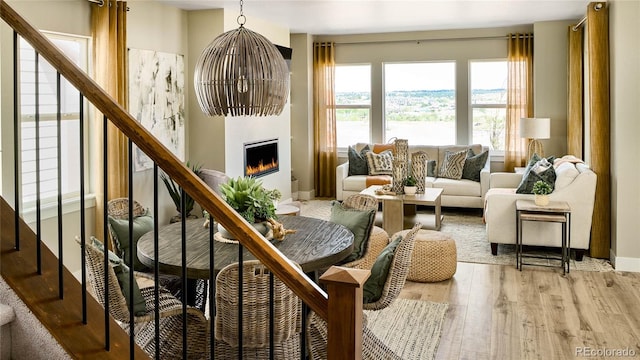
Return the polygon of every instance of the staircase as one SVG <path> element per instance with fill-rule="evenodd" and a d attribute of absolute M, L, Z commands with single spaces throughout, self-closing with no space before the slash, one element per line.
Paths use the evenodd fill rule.
<path fill-rule="evenodd" d="M 70 359 L 69 355 L 62 348 L 35 316 L 19 298 L 1 276 L 0 279 L 0 360 L 19 359 L 50 359 L 63 360 Z"/>

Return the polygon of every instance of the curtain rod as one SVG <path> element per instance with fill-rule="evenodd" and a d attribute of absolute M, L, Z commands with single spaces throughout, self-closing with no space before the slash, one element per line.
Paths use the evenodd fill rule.
<path fill-rule="evenodd" d="M 414 40 L 391 40 L 369 41 L 361 41 L 343 42 L 335 41 L 334 43 L 337 45 L 347 45 L 370 44 L 393 43 L 415 43 L 420 44 L 421 42 L 440 41 L 454 41 L 477 40 L 493 40 L 508 39 L 516 37 L 521 38 L 527 37 L 529 36 L 533 37 L 533 34 L 519 34 L 517 35 L 491 36 L 479 37 L 471 37 L 449 38 L 420 39 Z"/>
<path fill-rule="evenodd" d="M 89 2 L 98 4 L 100 7 L 104 6 L 104 0 L 88 0 Z"/>
<path fill-rule="evenodd" d="M 587 16 L 584 16 L 577 24 L 572 27 L 573 32 L 574 31 L 578 31 L 579 28 L 586 22 L 587 18 Z M 601 3 L 596 3 L 594 6 L 594 10 L 597 11 L 601 10 L 603 6 L 603 4 Z"/>

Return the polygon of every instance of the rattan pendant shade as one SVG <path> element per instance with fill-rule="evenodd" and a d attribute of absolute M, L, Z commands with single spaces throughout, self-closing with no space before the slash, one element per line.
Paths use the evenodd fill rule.
<path fill-rule="evenodd" d="M 202 111 L 209 116 L 221 115 L 242 116 L 260 116 L 279 115 L 287 102 L 289 83 L 289 73 L 287 65 L 279 50 L 265 37 L 248 29 L 241 25 L 238 29 L 226 32 L 214 39 L 203 51 L 195 66 L 194 82 L 196 95 Z"/>

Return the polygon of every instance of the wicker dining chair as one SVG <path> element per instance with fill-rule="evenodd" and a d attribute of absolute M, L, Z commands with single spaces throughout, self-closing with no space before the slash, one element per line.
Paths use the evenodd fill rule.
<path fill-rule="evenodd" d="M 215 359 L 237 359 L 239 346 L 238 333 L 238 307 L 242 306 L 242 345 L 243 359 L 269 359 L 270 330 L 269 325 L 270 299 L 269 294 L 270 280 L 269 269 L 257 260 L 243 261 L 242 283 L 243 287 L 242 305 L 238 304 L 238 294 L 239 282 L 238 277 L 239 263 L 234 263 L 222 268 L 216 278 Z M 302 307 L 300 299 L 283 283 L 274 276 L 273 299 L 273 311 L 275 319 L 273 331 L 274 355 L 275 359 L 300 359 L 300 342 Z"/>
<path fill-rule="evenodd" d="M 405 284 L 407 275 L 411 264 L 411 256 L 415 244 L 416 234 L 420 230 L 422 225 L 417 222 L 412 229 L 404 235 L 396 249 L 382 291 L 382 295 L 377 301 L 370 303 L 363 303 L 363 310 L 380 310 L 387 307 L 397 298 Z M 366 267 L 364 262 L 360 262 L 351 268 L 371 270 L 371 267 Z"/>
<path fill-rule="evenodd" d="M 129 220 L 129 198 L 116 198 L 108 201 L 107 206 L 107 214 L 112 217 L 117 219 L 124 220 Z M 138 202 L 134 200 L 133 203 L 133 218 L 138 217 L 144 215 L 146 211 L 142 205 Z M 115 239 L 112 231 L 109 231 L 109 235 L 111 246 L 112 251 L 116 252 L 118 248 L 116 239 Z M 117 254 L 120 256 L 122 254 Z"/>
<path fill-rule="evenodd" d="M 342 264 L 339 266 L 364 268 L 369 269 L 373 266 L 377 257 L 381 252 L 389 243 L 389 235 L 385 230 L 378 226 L 373 225 L 371 230 L 369 238 L 365 245 L 363 256 L 348 263 Z M 343 206 L 346 208 L 364 211 L 373 210 L 378 210 L 378 200 L 371 195 L 356 194 L 350 196 L 343 201 Z"/>
<path fill-rule="evenodd" d="M 313 312 L 308 316 L 307 335 L 307 341 L 310 360 L 323 360 L 327 359 L 327 344 L 328 334 L 326 322 L 319 316 Z M 403 360 L 366 326 L 366 316 L 364 313 L 365 319 L 362 320 L 365 324 L 363 328 L 362 349 L 362 360 L 378 360 L 382 359 L 389 360 Z"/>
<path fill-rule="evenodd" d="M 160 321 L 160 358 L 167 359 L 182 358 L 183 341 L 182 336 L 183 318 L 183 306 L 181 302 L 164 288 L 160 286 L 159 295 Z M 139 316 L 134 316 L 135 342 L 153 359 L 156 353 L 155 338 L 155 314 L 154 285 L 153 278 L 144 273 L 134 272 L 135 279 L 146 279 L 140 289 L 146 303 L 146 314 Z M 209 354 L 208 336 L 209 330 L 208 322 L 201 311 L 191 307 L 187 307 L 187 347 L 188 359 L 207 359 Z M 89 291 L 104 308 L 105 302 L 104 292 L 105 282 L 104 251 L 88 242 L 85 247 L 87 278 L 90 285 Z M 129 332 L 131 328 L 129 310 L 124 296 L 117 279 L 113 266 L 110 264 L 106 270 L 108 274 L 109 304 L 109 313 L 125 331 Z"/>

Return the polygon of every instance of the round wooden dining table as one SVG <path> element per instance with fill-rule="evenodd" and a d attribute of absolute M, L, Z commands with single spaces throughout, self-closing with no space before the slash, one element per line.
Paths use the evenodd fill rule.
<path fill-rule="evenodd" d="M 287 257 L 300 265 L 305 273 L 311 273 L 338 263 L 352 253 L 354 237 L 353 233 L 344 226 L 327 221 L 303 216 L 280 216 L 278 220 L 288 229 L 296 230 L 294 234 L 289 234 L 281 241 L 273 239 L 269 241 Z M 209 247 L 213 242 L 214 250 L 214 274 L 226 266 L 238 261 L 239 245 L 233 243 L 223 242 L 211 239 L 209 227 L 203 227 L 204 219 L 190 219 L 185 223 L 186 247 L 186 277 L 190 279 L 210 279 L 210 270 Z M 161 227 L 158 232 L 159 272 L 181 276 L 182 272 L 182 224 L 178 222 Z M 139 238 L 137 245 L 137 254 L 140 261 L 145 265 L 153 268 L 156 257 L 154 251 L 154 232 L 150 231 Z M 243 250 L 243 260 L 252 260 L 256 258 L 247 250 Z"/>

